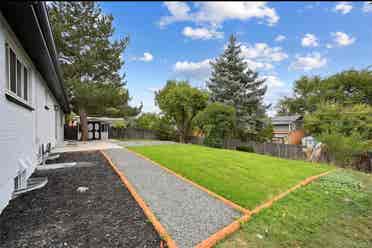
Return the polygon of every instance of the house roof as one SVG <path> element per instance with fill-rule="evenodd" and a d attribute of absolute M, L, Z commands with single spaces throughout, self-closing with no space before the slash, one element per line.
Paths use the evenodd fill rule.
<path fill-rule="evenodd" d="M 63 82 L 61 70 L 58 61 L 57 53 L 51 29 L 45 4 L 44 2 L 19 2 L 5 1 L 0 4 L 0 9 L 2 14 L 15 34 L 25 50 L 46 82 L 48 87 L 57 100 L 64 112 L 66 113 L 70 112 L 70 108 L 69 103 Z"/>
<path fill-rule="evenodd" d="M 290 116 L 276 116 L 272 118 L 272 124 L 275 125 L 285 124 L 289 124 L 296 121 L 303 118 L 302 117 L 301 115 L 292 115 Z"/>

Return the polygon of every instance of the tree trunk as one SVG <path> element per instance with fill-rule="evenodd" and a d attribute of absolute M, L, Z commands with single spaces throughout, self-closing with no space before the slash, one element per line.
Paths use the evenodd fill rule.
<path fill-rule="evenodd" d="M 180 133 L 179 138 L 179 142 L 181 143 L 185 143 L 185 141 L 184 134 L 182 133 Z"/>
<path fill-rule="evenodd" d="M 185 143 L 185 133 L 184 126 L 182 126 L 182 127 L 179 131 L 179 142 L 181 143 Z"/>
<path fill-rule="evenodd" d="M 190 132 L 189 129 L 190 129 L 187 124 L 183 124 L 182 129 L 180 131 L 179 142 L 182 143 L 186 143 L 187 141 L 188 136 Z"/>
<path fill-rule="evenodd" d="M 81 141 L 87 141 L 88 139 L 88 125 L 87 116 L 86 112 L 84 108 L 81 108 L 79 111 L 80 120 L 81 134 Z"/>

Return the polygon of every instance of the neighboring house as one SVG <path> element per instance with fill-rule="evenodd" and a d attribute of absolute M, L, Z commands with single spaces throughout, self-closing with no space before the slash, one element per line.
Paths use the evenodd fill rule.
<path fill-rule="evenodd" d="M 273 132 L 273 142 L 278 143 L 295 144 L 299 144 L 301 143 L 301 139 L 304 135 L 303 128 L 303 117 L 299 115 L 294 115 L 290 116 L 277 116 L 272 118 L 272 123 L 274 131 Z"/>
<path fill-rule="evenodd" d="M 124 119 L 122 118 L 100 117 L 87 117 L 88 123 L 88 140 L 106 140 L 110 137 L 108 136 L 109 128 L 115 124 L 115 123 L 120 122 L 124 123 Z M 72 119 L 72 123 L 70 123 L 69 131 L 70 133 L 66 139 L 75 140 L 81 140 L 80 117 L 78 116 L 73 116 Z"/>
<path fill-rule="evenodd" d="M 64 88 L 51 29 L 48 19 L 45 3 L 32 1 L 26 2 L 5 2 L 0 3 L 0 114 L 1 118 L 0 133 L 0 155 L 1 159 L 0 174 L 0 213 L 12 197 L 14 192 L 27 188 L 28 180 L 35 168 L 43 160 L 43 153 L 48 147 L 52 147 L 63 140 L 64 114 L 70 111 L 67 97 Z"/>

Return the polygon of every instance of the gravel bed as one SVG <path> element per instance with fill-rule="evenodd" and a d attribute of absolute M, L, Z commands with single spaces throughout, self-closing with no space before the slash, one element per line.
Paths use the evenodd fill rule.
<path fill-rule="evenodd" d="M 122 171 L 151 209 L 178 245 L 181 248 L 186 248 L 193 247 L 219 230 L 232 222 L 243 214 L 233 209 L 219 200 L 209 195 L 205 192 L 169 173 L 158 166 L 132 153 L 125 149 L 112 149 L 105 151 L 115 164 Z"/>
<path fill-rule="evenodd" d="M 48 183 L 44 188 L 27 193 L 12 200 L 0 216 L 0 247 L 8 248 L 33 247 L 58 248 L 67 247 L 71 248 L 110 247 L 160 247 L 160 238 L 152 225 L 148 220 L 141 209 L 128 191 L 122 184 L 117 176 L 98 152 L 77 152 L 75 153 L 64 153 L 57 162 L 95 162 L 94 166 L 41 171 L 35 172 L 33 176 L 39 176 L 48 177 Z M 87 192 L 77 192 L 78 187 L 87 187 Z"/>

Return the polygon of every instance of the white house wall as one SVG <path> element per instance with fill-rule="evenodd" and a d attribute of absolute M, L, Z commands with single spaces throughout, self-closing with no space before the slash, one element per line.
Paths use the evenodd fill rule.
<path fill-rule="evenodd" d="M 60 121 L 65 118 L 59 107 L 57 117 L 55 113 L 54 105 L 59 105 L 47 87 L 42 77 L 37 71 L 6 22 L 0 13 L 0 114 L 1 118 L 0 131 L 0 155 L 1 159 L 0 174 L 0 213 L 10 200 L 14 189 L 14 179 L 18 174 L 22 168 L 26 168 L 26 174 L 28 178 L 33 172 L 38 160 L 38 153 L 40 145 L 50 142 L 54 145 L 63 141 L 63 126 Z M 5 50 L 5 46 L 6 42 L 10 43 L 19 57 L 24 60 L 30 68 L 30 83 L 31 105 L 35 110 L 31 111 L 6 99 L 5 94 L 7 88 Z M 57 128 L 58 134 L 57 140 L 55 137 L 55 128 Z M 44 105 L 49 106 L 49 110 L 45 110 Z"/>

